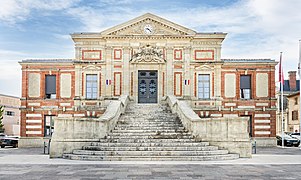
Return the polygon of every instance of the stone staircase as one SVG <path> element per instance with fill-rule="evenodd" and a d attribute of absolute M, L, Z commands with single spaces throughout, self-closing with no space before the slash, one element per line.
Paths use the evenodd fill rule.
<path fill-rule="evenodd" d="M 229 154 L 227 150 L 220 150 L 215 146 L 210 146 L 208 142 L 202 142 L 196 141 L 190 133 L 184 128 L 177 115 L 171 113 L 167 106 L 159 104 L 136 104 L 130 103 L 127 108 L 125 114 L 121 116 L 114 130 L 104 139 L 102 139 L 98 142 L 94 142 L 89 146 L 85 146 L 80 150 L 73 150 L 73 154 L 64 154 L 63 157 L 74 160 L 85 160 L 108 161 L 189 161 L 225 160 L 239 158 L 239 154 Z"/>

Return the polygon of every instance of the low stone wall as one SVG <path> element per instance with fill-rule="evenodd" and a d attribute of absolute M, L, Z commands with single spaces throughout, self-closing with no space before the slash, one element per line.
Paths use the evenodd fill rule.
<path fill-rule="evenodd" d="M 247 117 L 225 118 L 200 118 L 185 101 L 181 101 L 177 100 L 175 96 L 168 96 L 167 101 L 173 113 L 177 113 L 183 124 L 185 128 L 191 132 L 197 139 L 204 141 L 208 141 L 212 145 L 217 146 L 222 149 L 227 149 L 231 153 L 236 153 L 240 155 L 240 157 L 251 157 L 252 149 L 251 142 L 247 131 L 248 119 Z"/>
<path fill-rule="evenodd" d="M 116 100 L 112 100 L 109 104 L 104 113 L 101 117 L 97 118 L 54 118 L 54 127 L 55 131 L 52 137 L 50 148 L 50 157 L 53 158 L 61 157 L 65 153 L 71 153 L 75 149 L 79 149 L 83 146 L 91 144 L 91 142 L 97 142 L 100 138 L 104 138 L 107 134 L 109 132 L 114 128 L 119 117 L 124 112 L 126 107 L 128 103 L 128 96 L 123 96 Z"/>
<path fill-rule="evenodd" d="M 48 144 L 49 140 L 49 137 L 21 137 L 18 142 L 18 146 L 19 148 L 23 148 L 42 147 L 44 146 L 44 142 Z"/>

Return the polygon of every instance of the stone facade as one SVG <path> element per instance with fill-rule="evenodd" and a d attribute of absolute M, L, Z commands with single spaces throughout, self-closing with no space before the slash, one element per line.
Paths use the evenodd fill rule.
<path fill-rule="evenodd" d="M 299 132 L 300 130 L 300 119 L 299 115 L 300 103 L 299 105 L 300 99 L 300 93 L 298 92 L 287 96 L 288 101 L 287 116 L 288 114 L 287 121 L 287 131 L 290 132 Z"/>
<path fill-rule="evenodd" d="M 99 33 L 75 33 L 71 35 L 75 45 L 75 59 L 24 60 L 20 63 L 22 67 L 22 98 L 21 137 L 45 137 L 45 116 L 81 117 L 86 116 L 101 116 L 110 99 L 116 99 L 123 95 L 127 95 L 135 102 L 146 102 L 159 103 L 169 95 L 173 95 L 188 102 L 200 117 L 236 117 L 245 116 L 250 117 L 249 127 L 251 136 L 257 139 L 265 145 L 275 145 L 276 126 L 275 69 L 276 61 L 268 59 L 221 59 L 221 45 L 227 34 L 223 33 L 199 33 L 154 15 L 149 13 Z M 46 91 L 46 76 L 55 76 L 56 83 L 55 93 L 45 99 L 48 89 Z M 241 86 L 241 76 L 249 78 L 245 90 Z M 246 98 L 241 98 L 241 90 L 246 94 Z"/>
<path fill-rule="evenodd" d="M 20 109 L 19 111 L 20 105 L 20 98 L 18 97 L 11 96 L 0 94 L 0 106 L 2 106 L 4 107 L 4 111 L 2 123 L 3 123 L 5 131 L 3 132 L 7 135 L 12 136 L 20 136 Z"/>
<path fill-rule="evenodd" d="M 283 131 L 286 132 L 293 132 L 294 128 L 290 125 L 297 123 L 295 121 L 293 122 L 291 121 L 292 111 L 294 105 L 293 105 L 296 101 L 292 99 L 292 96 L 294 96 L 299 92 L 300 88 L 300 80 L 297 80 L 296 77 L 297 72 L 295 71 L 289 71 L 288 74 L 289 79 L 288 80 L 284 80 L 283 91 L 283 125 L 282 125 L 281 120 L 281 96 L 280 85 L 278 82 L 278 86 L 276 94 L 277 99 L 277 103 L 276 122 L 276 134 L 277 134 L 281 135 L 282 131 L 282 126 L 283 126 Z"/>

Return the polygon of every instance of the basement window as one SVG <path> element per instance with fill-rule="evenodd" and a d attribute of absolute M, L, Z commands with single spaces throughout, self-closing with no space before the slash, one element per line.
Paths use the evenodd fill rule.
<path fill-rule="evenodd" d="M 15 116 L 15 112 L 11 111 L 5 111 L 5 115 L 10 116 Z"/>
<path fill-rule="evenodd" d="M 251 99 L 251 76 L 249 75 L 241 75 L 240 78 L 240 98 L 243 99 Z"/>
<path fill-rule="evenodd" d="M 56 76 L 54 75 L 46 75 L 45 80 L 45 98 L 48 99 L 56 99 Z"/>

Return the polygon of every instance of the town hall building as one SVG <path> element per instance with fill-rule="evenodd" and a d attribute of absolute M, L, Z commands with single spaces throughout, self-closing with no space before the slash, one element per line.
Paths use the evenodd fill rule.
<path fill-rule="evenodd" d="M 70 34 L 74 42 L 75 54 L 74 59 L 27 59 L 20 62 L 22 69 L 21 125 L 22 146 L 38 146 L 55 131 L 53 121 L 54 117 L 99 117 L 105 112 L 109 100 L 116 99 L 123 95 L 128 95 L 130 100 L 139 104 L 159 103 L 169 95 L 173 95 L 179 99 L 186 101 L 201 118 L 238 117 L 249 117 L 248 129 L 250 137 L 256 140 L 258 145 L 267 146 L 276 146 L 276 109 L 275 86 L 275 61 L 270 59 L 223 59 L 221 56 L 222 44 L 228 33 L 215 32 L 209 33 L 197 32 L 152 14 L 148 13 L 134 19 L 101 32 L 92 33 L 88 32 Z"/>

